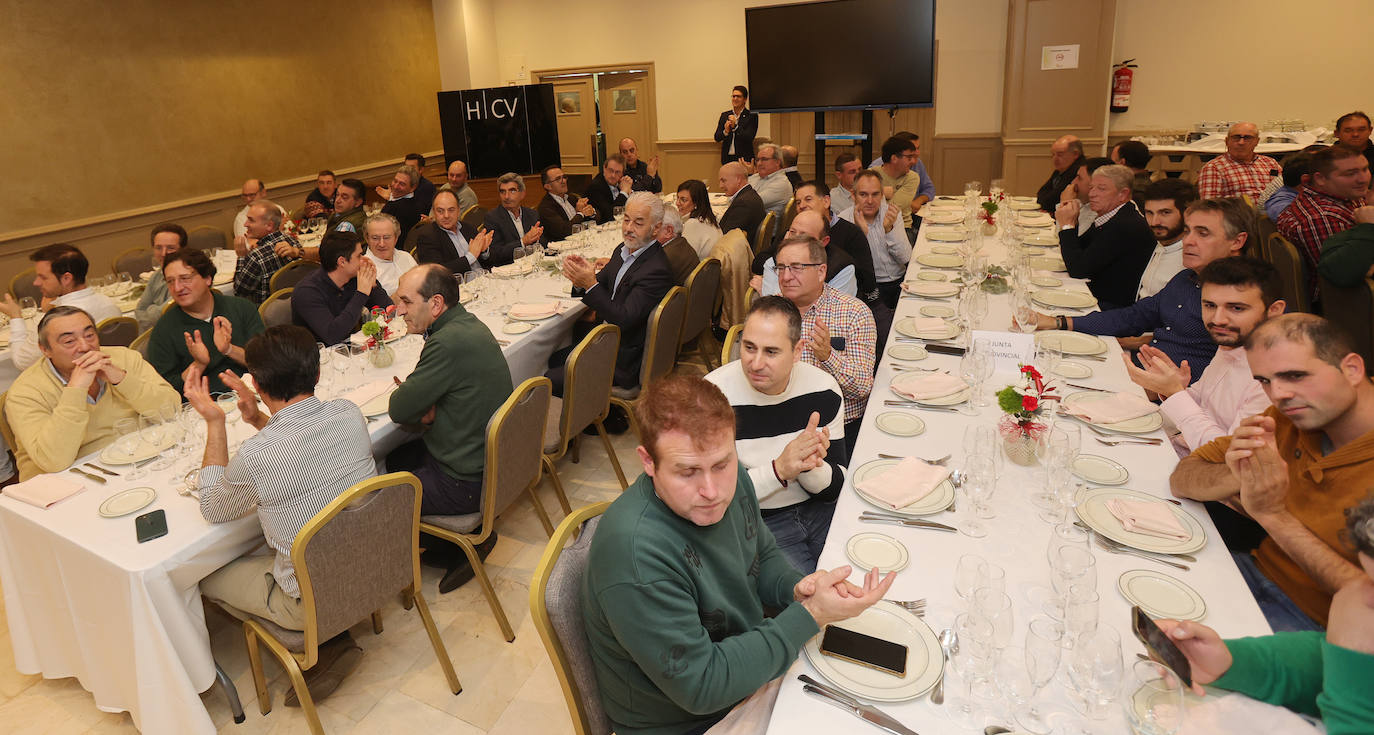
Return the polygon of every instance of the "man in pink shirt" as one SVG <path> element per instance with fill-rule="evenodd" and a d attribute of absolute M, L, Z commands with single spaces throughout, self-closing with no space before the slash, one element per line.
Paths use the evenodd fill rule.
<path fill-rule="evenodd" d="M 1263 412 L 1270 404 L 1259 383 L 1253 379 L 1243 347 L 1250 334 L 1266 319 L 1283 314 L 1287 304 L 1280 298 L 1281 285 L 1277 271 L 1269 264 L 1256 258 L 1239 256 L 1214 260 L 1200 272 L 1202 317 L 1207 331 L 1218 347 L 1216 355 L 1197 381 L 1190 386 L 1191 370 L 1186 360 L 1177 365 L 1161 351 L 1148 345 L 1142 346 L 1140 353 L 1141 369 L 1126 360 L 1128 373 L 1134 382 L 1162 398 L 1161 411 L 1180 430 L 1175 442 L 1181 457 L 1220 436 L 1230 435 L 1242 419 Z"/>

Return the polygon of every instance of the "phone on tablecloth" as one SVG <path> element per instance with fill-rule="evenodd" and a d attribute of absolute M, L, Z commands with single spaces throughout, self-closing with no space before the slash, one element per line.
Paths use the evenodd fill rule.
<path fill-rule="evenodd" d="M 822 654 L 842 659 L 900 677 L 905 676 L 908 651 L 907 646 L 871 636 L 855 631 L 829 624 L 826 628 L 819 650 Z"/>
<path fill-rule="evenodd" d="M 164 509 L 160 509 L 135 517 L 137 542 L 141 543 L 167 535 L 168 528 Z"/>
<path fill-rule="evenodd" d="M 1132 606 L 1132 627 L 1135 635 L 1145 647 L 1151 658 L 1172 670 L 1183 682 L 1186 687 L 1192 687 L 1191 665 L 1174 641 L 1138 606 Z"/>

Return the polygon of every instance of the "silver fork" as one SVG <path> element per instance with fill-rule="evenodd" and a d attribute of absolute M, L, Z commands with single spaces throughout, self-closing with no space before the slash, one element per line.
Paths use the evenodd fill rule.
<path fill-rule="evenodd" d="M 1110 439 L 1106 439 L 1095 436 L 1093 438 L 1099 443 L 1108 446 L 1116 446 L 1121 444 L 1136 445 L 1143 445 L 1158 446 L 1158 442 L 1126 438 Z"/>
<path fill-rule="evenodd" d="M 1161 558 L 1157 556 L 1138 551 L 1125 547 L 1120 547 L 1108 545 L 1102 536 L 1094 533 L 1094 539 L 1100 548 L 1114 554 L 1128 555 L 1143 559 L 1152 561 L 1176 568 L 1186 572 L 1191 569 L 1186 565 Z"/>
<path fill-rule="evenodd" d="M 951 457 L 951 453 L 937 459 L 929 459 L 913 456 L 911 457 L 930 465 L 944 466 Z M 882 459 L 896 459 L 898 460 L 906 458 L 906 455 L 896 455 L 880 453 L 877 456 Z"/>
<path fill-rule="evenodd" d="M 907 611 L 922 616 L 926 606 L 926 598 L 920 598 L 920 599 L 908 601 L 892 600 L 885 600 L 901 607 Z"/>

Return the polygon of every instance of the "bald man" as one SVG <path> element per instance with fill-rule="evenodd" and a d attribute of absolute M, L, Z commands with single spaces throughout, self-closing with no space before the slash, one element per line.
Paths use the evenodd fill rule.
<path fill-rule="evenodd" d="M 241 196 L 244 206 L 236 215 L 233 224 L 233 234 L 236 241 L 236 247 L 245 242 L 246 222 L 249 206 L 259 200 L 266 199 L 268 192 L 265 184 L 262 180 L 254 178 L 245 181 L 241 188 Z M 284 219 L 286 215 L 285 210 L 278 206 Z"/>
<path fill-rule="evenodd" d="M 815 237 L 826 249 L 826 284 L 851 296 L 855 296 L 857 292 L 857 280 L 854 259 L 839 247 L 831 247 L 830 225 L 819 211 L 812 210 L 799 212 L 794 218 L 783 238 L 801 235 Z M 749 283 L 762 296 L 775 295 L 780 293 L 774 258 L 769 256 L 764 263 L 761 276 L 754 276 Z"/>
<path fill-rule="evenodd" d="M 455 160 L 449 164 L 447 171 L 447 181 L 438 190 L 443 191 L 454 191 L 458 200 L 459 213 L 464 212 L 470 207 L 478 205 L 478 197 L 467 183 L 469 176 L 467 166 L 462 160 Z"/>
<path fill-rule="evenodd" d="M 741 229 L 747 240 L 752 242 L 765 215 L 763 202 L 759 194 L 748 184 L 748 173 L 745 167 L 736 161 L 724 165 L 719 169 L 718 182 L 722 191 L 730 197 L 730 204 L 719 220 L 721 232 L 728 234 L 731 229 Z"/>
<path fill-rule="evenodd" d="M 662 193 L 662 181 L 658 174 L 659 168 L 659 158 L 656 154 L 646 162 L 638 157 L 637 143 L 632 139 L 627 137 L 622 139 L 619 143 L 619 152 L 625 160 L 624 169 L 624 176 L 632 179 L 632 191 L 648 191 L 654 193 Z"/>
<path fill-rule="evenodd" d="M 1053 170 L 1049 178 L 1037 193 L 1036 198 L 1042 210 L 1054 213 L 1065 189 L 1074 179 L 1084 159 L 1082 143 L 1077 136 L 1070 134 L 1061 137 L 1055 141 L 1051 148 L 1051 158 Z"/>
<path fill-rule="evenodd" d="M 1274 177 L 1281 175 L 1281 166 L 1272 158 L 1254 153 L 1259 141 L 1257 125 L 1249 122 L 1239 122 L 1229 128 L 1226 140 L 1227 152 L 1207 162 L 1200 170 L 1196 181 L 1199 197 L 1205 199 L 1243 196 L 1256 197 Z"/>

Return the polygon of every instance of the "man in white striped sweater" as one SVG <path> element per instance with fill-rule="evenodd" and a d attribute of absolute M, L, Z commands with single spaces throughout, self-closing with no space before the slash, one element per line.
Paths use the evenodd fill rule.
<path fill-rule="evenodd" d="M 844 483 L 847 460 L 844 438 L 843 398 L 838 383 L 827 371 L 800 361 L 801 315 L 792 303 L 779 295 L 756 299 L 748 314 L 741 337 L 740 359 L 716 369 L 704 378 L 720 388 L 735 410 L 738 460 L 748 471 L 756 491 L 763 519 L 776 538 L 777 544 L 789 561 L 804 574 L 814 571 L 828 531 L 838 492 Z"/>

